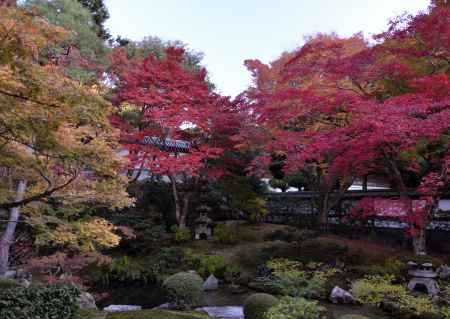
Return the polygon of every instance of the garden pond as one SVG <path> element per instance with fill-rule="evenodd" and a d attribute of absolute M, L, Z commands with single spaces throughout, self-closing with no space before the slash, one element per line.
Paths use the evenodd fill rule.
<path fill-rule="evenodd" d="M 211 318 L 226 319 L 243 319 L 243 304 L 245 299 L 255 291 L 247 290 L 237 292 L 226 287 L 221 287 L 219 290 L 206 292 L 204 298 L 204 305 L 196 310 L 207 313 Z M 99 302 L 99 307 L 103 307 L 112 304 L 135 304 L 140 305 L 144 308 L 151 308 L 156 307 L 164 303 L 164 300 L 159 287 L 145 286 L 139 286 L 131 287 L 127 287 L 115 289 L 113 295 Z M 337 318 L 346 314 L 356 314 L 363 315 L 371 319 L 387 319 L 392 318 L 384 314 L 378 309 L 364 306 L 346 305 L 338 305 L 330 303 L 321 303 L 326 307 L 328 311 L 329 318 Z"/>

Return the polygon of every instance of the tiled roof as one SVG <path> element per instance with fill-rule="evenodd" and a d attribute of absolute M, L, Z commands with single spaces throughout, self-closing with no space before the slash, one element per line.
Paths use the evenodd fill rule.
<path fill-rule="evenodd" d="M 165 150 L 175 151 L 182 152 L 189 152 L 190 146 L 191 146 L 190 142 L 182 140 L 176 140 L 167 138 L 163 139 L 157 136 L 145 136 L 142 142 L 142 144 L 149 145 L 153 145 Z"/>

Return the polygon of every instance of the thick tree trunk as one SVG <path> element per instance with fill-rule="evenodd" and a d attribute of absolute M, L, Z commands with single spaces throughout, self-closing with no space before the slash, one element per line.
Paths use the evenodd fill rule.
<path fill-rule="evenodd" d="M 182 228 L 187 226 L 186 225 L 186 221 L 189 210 L 190 197 L 192 196 L 192 193 L 188 192 L 182 196 L 180 194 L 177 188 L 176 184 L 176 180 L 175 176 L 171 175 L 169 177 L 171 181 L 174 200 L 175 206 L 175 214 L 177 225 Z"/>
<path fill-rule="evenodd" d="M 10 253 L 10 248 L 14 240 L 14 236 L 15 232 L 20 216 L 20 207 L 15 207 L 10 209 L 9 219 L 4 232 L 0 240 L 0 275 L 4 275 L 7 270 L 8 270 Z M 20 201 L 23 199 L 26 188 L 26 181 L 22 180 L 18 182 L 15 201 Z"/>

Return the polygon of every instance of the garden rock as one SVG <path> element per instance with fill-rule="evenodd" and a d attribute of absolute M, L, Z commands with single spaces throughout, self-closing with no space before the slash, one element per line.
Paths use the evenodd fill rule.
<path fill-rule="evenodd" d="M 137 311 L 142 310 L 142 308 L 141 306 L 131 305 L 111 305 L 109 306 L 104 308 L 103 310 L 106 312 L 122 312 Z"/>
<path fill-rule="evenodd" d="M 78 302 L 81 309 L 97 309 L 95 298 L 90 293 L 86 292 L 82 292 L 79 298 Z"/>
<path fill-rule="evenodd" d="M 335 286 L 332 290 L 330 295 L 330 299 L 333 303 L 337 304 L 338 303 L 349 303 L 353 302 L 354 298 L 349 292 L 337 286 Z"/>
<path fill-rule="evenodd" d="M 450 277 L 450 267 L 446 265 L 442 265 L 438 270 L 439 277 L 445 279 Z"/>
<path fill-rule="evenodd" d="M 210 275 L 207 279 L 203 284 L 203 290 L 207 291 L 216 290 L 219 288 L 219 282 L 217 278 L 213 275 Z"/>
<path fill-rule="evenodd" d="M 23 269 L 19 268 L 16 273 L 16 278 L 19 279 L 25 279 L 29 281 L 33 280 L 32 279 L 32 274 L 29 272 Z"/>
<path fill-rule="evenodd" d="M 31 286 L 31 282 L 26 279 L 21 279 L 17 281 L 19 284 L 21 286 L 25 288 L 29 288 Z"/>
<path fill-rule="evenodd" d="M 11 279 L 15 279 L 17 274 L 17 271 L 15 270 L 8 270 L 8 272 L 7 270 L 3 276 L 5 278 Z"/>

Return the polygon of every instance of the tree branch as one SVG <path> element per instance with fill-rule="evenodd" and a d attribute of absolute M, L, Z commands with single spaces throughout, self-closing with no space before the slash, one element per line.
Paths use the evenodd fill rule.
<path fill-rule="evenodd" d="M 41 193 L 19 201 L 8 202 L 0 204 L 0 209 L 11 209 L 11 208 L 23 206 L 32 202 L 41 200 L 50 196 L 54 193 L 66 187 L 74 181 L 78 176 L 78 174 L 74 174 L 67 182 L 63 184 L 47 190 L 46 191 Z"/>
<path fill-rule="evenodd" d="M 42 102 L 25 96 L 9 92 L 0 89 L 0 94 L 1 94 L 18 99 L 38 104 L 38 105 L 47 106 L 58 108 L 62 108 L 63 107 L 57 104 L 49 103 Z"/>

